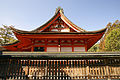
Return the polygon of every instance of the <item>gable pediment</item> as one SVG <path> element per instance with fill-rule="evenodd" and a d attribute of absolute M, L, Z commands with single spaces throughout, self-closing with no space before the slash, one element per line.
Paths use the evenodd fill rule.
<path fill-rule="evenodd" d="M 13 28 L 12 28 L 16 33 L 16 31 L 18 32 L 22 32 L 25 33 L 23 32 L 28 33 L 34 33 L 49 32 L 87 32 L 85 30 L 72 23 L 64 14 L 64 13 L 63 9 L 59 8 L 58 8 L 55 13 L 55 14 L 51 19 L 41 26 L 36 29 L 35 29 L 31 31 L 26 31 L 20 30 Z"/>
<path fill-rule="evenodd" d="M 46 23 L 38 28 L 32 31 L 36 33 L 44 32 L 57 31 L 62 32 L 60 31 L 67 32 L 85 32 L 85 30 L 79 27 L 72 23 L 69 19 L 64 16 L 64 14 L 63 9 L 57 9 L 57 11 L 56 11 L 54 16 Z M 52 31 L 51 27 L 57 28 L 55 29 L 53 29 Z"/>
<path fill-rule="evenodd" d="M 59 17 L 60 18 L 58 18 L 48 27 L 44 30 L 41 32 L 72 32 L 70 31 L 75 32 L 77 32 L 70 27 Z"/>

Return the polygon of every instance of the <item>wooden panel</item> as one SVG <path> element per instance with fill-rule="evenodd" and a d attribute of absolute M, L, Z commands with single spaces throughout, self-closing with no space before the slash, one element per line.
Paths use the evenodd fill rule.
<path fill-rule="evenodd" d="M 58 52 L 58 47 L 47 47 L 47 52 Z"/>
<path fill-rule="evenodd" d="M 84 52 L 85 51 L 85 47 L 74 47 L 74 52 Z"/>
<path fill-rule="evenodd" d="M 61 47 L 61 52 L 72 52 L 72 47 Z"/>

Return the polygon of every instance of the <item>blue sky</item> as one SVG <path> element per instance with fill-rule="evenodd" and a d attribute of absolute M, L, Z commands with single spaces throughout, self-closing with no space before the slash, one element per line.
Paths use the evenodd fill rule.
<path fill-rule="evenodd" d="M 88 31 L 94 30 L 98 30 L 104 28 L 108 23 L 109 22 L 113 22 L 116 20 L 120 20 L 120 0 L 0 0 L 0 26 L 5 25 L 13 25 L 16 27 L 14 28 L 25 30 L 32 30 L 40 26 L 49 20 L 54 14 L 57 7 L 60 6 L 63 8 L 65 16 L 75 24 L 80 27 L 86 30 L 90 30 Z"/>

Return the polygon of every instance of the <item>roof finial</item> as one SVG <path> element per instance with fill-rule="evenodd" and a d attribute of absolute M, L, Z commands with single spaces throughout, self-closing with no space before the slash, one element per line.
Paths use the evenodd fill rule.
<path fill-rule="evenodd" d="M 55 12 L 56 14 L 59 10 L 60 11 L 64 14 L 63 8 L 61 8 L 60 5 L 57 9 L 56 7 L 56 12 Z"/>

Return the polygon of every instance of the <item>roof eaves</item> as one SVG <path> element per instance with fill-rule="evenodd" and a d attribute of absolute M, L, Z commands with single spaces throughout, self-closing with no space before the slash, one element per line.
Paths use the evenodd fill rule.
<path fill-rule="evenodd" d="M 45 35 L 56 34 L 71 34 L 69 35 L 74 34 L 97 34 L 105 32 L 105 30 L 98 32 L 90 32 L 92 31 L 84 32 L 47 32 L 35 33 L 19 33 L 22 34 L 27 34 L 38 35 L 47 34 Z"/>
<path fill-rule="evenodd" d="M 16 44 L 20 42 L 21 41 L 15 41 L 15 42 L 7 44 L 3 44 L 0 46 L 7 46 Z"/>
<path fill-rule="evenodd" d="M 70 23 L 76 28 L 80 31 L 82 32 L 86 32 L 87 31 L 79 27 L 72 22 L 60 11 L 60 14 Z"/>
<path fill-rule="evenodd" d="M 50 22 L 57 16 L 58 12 L 56 13 L 55 14 L 51 19 L 41 26 L 36 29 L 31 31 L 32 32 L 37 33 L 38 31 L 39 30 L 46 26 L 48 23 L 49 25 L 49 21 Z M 41 31 L 40 30 L 40 32 L 41 32 Z"/>
<path fill-rule="evenodd" d="M 17 32 L 26 33 L 28 33 L 32 31 L 27 31 L 16 29 L 14 27 L 10 27 L 13 32 Z"/>

